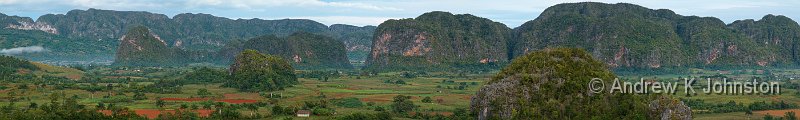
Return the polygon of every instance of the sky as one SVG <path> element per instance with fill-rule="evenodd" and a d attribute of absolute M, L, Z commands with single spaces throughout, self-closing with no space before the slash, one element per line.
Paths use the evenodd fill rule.
<path fill-rule="evenodd" d="M 327 25 L 336 24 L 348 24 L 360 26 L 371 25 L 376 26 L 386 20 L 391 19 L 413 18 L 430 11 L 446 11 L 456 14 L 470 14 L 486 18 L 503 23 L 512 28 L 534 19 L 547 7 L 562 3 L 589 2 L 620 3 L 631 3 L 654 9 L 670 9 L 681 15 L 708 16 L 717 17 L 727 23 L 743 19 L 753 19 L 757 20 L 768 14 L 784 15 L 796 20 L 800 20 L 800 2 L 796 0 L 784 0 L 780 1 L 764 0 L 663 0 L 569 0 L 430 0 L 0 0 L 0 13 L 33 18 L 46 14 L 64 14 L 71 10 L 78 9 L 85 10 L 89 8 L 124 11 L 145 11 L 173 16 L 182 13 L 204 13 L 234 19 L 250 19 L 254 18 L 265 19 L 311 19 Z"/>

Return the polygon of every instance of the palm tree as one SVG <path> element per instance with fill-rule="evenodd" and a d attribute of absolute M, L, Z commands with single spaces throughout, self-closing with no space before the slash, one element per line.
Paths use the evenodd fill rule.
<path fill-rule="evenodd" d="M 246 108 L 254 112 L 251 113 L 251 116 L 255 116 L 254 115 L 257 111 L 259 107 L 257 105 L 253 104 L 245 104 L 245 107 L 248 107 Z"/>
<path fill-rule="evenodd" d="M 155 98 L 157 99 L 156 104 L 158 106 L 163 108 L 165 106 L 165 102 L 159 97 Z"/>
<path fill-rule="evenodd" d="M 217 110 L 218 108 L 219 113 L 222 114 L 222 109 L 225 105 L 225 103 L 221 102 L 216 102 L 215 107 Z"/>

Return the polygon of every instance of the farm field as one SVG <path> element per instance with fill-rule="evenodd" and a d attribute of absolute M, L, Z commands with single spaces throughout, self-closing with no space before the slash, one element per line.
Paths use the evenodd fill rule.
<path fill-rule="evenodd" d="M 72 69 L 52 67 L 50 71 L 41 71 L 37 74 L 54 74 L 60 76 L 82 76 L 77 79 L 67 79 L 56 81 L 43 81 L 0 83 L 6 89 L 0 90 L 0 105 L 22 108 L 30 107 L 34 104 L 48 104 L 54 94 L 65 98 L 72 98 L 85 108 L 94 109 L 105 115 L 114 115 L 114 109 L 122 108 L 134 114 L 151 119 L 182 112 L 189 112 L 199 117 L 208 117 L 220 114 L 225 110 L 236 111 L 242 118 L 299 119 L 337 119 L 342 116 L 354 114 L 380 114 L 391 110 L 397 96 L 408 96 L 408 101 L 412 101 L 415 106 L 412 111 L 394 115 L 395 119 L 418 119 L 419 114 L 430 115 L 452 116 L 469 109 L 472 97 L 497 71 L 474 73 L 461 73 L 439 72 L 426 73 L 404 72 L 390 72 L 367 75 L 352 74 L 352 71 L 312 71 L 304 70 L 298 71 L 298 83 L 282 90 L 267 92 L 247 92 L 228 87 L 223 82 L 199 82 L 205 78 L 190 79 L 185 74 L 203 70 L 192 67 L 160 68 L 94 68 L 85 72 Z M 756 78 L 785 79 L 780 95 L 741 95 L 697 94 L 688 96 L 680 92 L 671 96 L 682 100 L 692 107 L 695 119 L 737 119 L 750 118 L 761 119 L 768 115 L 779 117 L 790 111 L 799 111 L 796 105 L 800 103 L 797 90 L 790 87 L 798 81 L 792 79 L 797 71 L 780 69 L 768 70 L 769 74 L 753 72 L 754 70 L 730 70 L 743 72 L 730 72 L 711 70 L 693 69 L 690 73 L 657 75 L 624 75 L 619 77 L 627 81 L 638 81 L 638 77 L 646 80 L 669 81 L 681 81 L 677 78 L 692 77 L 724 77 L 736 79 Z M 735 107 L 746 108 L 752 104 L 762 103 L 770 105 L 786 104 L 786 108 L 768 108 L 753 110 L 751 115 L 740 109 L 730 109 L 723 107 L 733 101 Z M 319 109 L 308 105 L 320 105 L 333 112 L 326 115 L 314 115 L 308 118 L 294 116 L 294 111 Z M 290 113 L 274 113 L 276 107 L 280 108 L 291 109 Z M 696 84 L 707 84 L 702 79 Z"/>
<path fill-rule="evenodd" d="M 87 108 L 102 109 L 110 105 L 126 108 L 138 115 L 150 118 L 156 118 L 160 114 L 175 113 L 176 110 L 189 109 L 201 117 L 206 117 L 215 112 L 216 104 L 221 103 L 228 105 L 267 104 L 254 109 L 246 109 L 242 108 L 236 110 L 244 116 L 257 114 L 274 118 L 296 117 L 292 115 L 273 115 L 270 110 L 275 106 L 301 107 L 309 101 L 319 101 L 334 102 L 345 99 L 356 99 L 360 104 L 356 107 L 346 107 L 335 105 L 330 105 L 337 115 L 346 115 L 356 113 L 381 113 L 375 108 L 389 110 L 394 97 L 400 95 L 410 96 L 410 100 L 417 105 L 416 111 L 421 111 L 429 114 L 452 115 L 454 109 L 468 109 L 472 94 L 495 73 L 471 74 L 460 76 L 450 75 L 446 73 L 431 73 L 437 75 L 428 75 L 409 78 L 403 78 L 398 75 L 402 73 L 383 73 L 371 76 L 342 76 L 327 78 L 327 80 L 321 80 L 317 78 L 298 78 L 299 83 L 283 90 L 270 92 L 241 92 L 233 88 L 224 88 L 221 83 L 201 84 L 182 84 L 177 89 L 181 92 L 167 93 L 143 93 L 145 99 L 137 100 L 132 98 L 137 93 L 130 90 L 156 84 L 162 84 L 158 80 L 150 79 L 146 76 L 165 75 L 175 71 L 183 71 L 189 68 L 158 69 L 152 73 L 144 73 L 130 74 L 121 77 L 116 75 L 138 70 L 117 70 L 113 73 L 98 73 L 102 80 L 97 82 L 81 83 L 72 83 L 68 85 L 38 85 L 26 83 L 4 83 L 0 85 L 10 87 L 0 91 L 0 98 L 7 98 L 0 101 L 0 105 L 11 105 L 15 107 L 27 107 L 33 104 L 41 104 L 50 102 L 49 97 L 54 94 L 75 98 L 79 104 Z M 332 119 L 331 116 L 313 116 L 314 119 Z M 121 82 L 104 82 L 118 79 L 129 79 L 129 81 Z M 99 110 L 102 114 L 111 115 L 111 110 Z M 91 90 L 92 85 L 103 89 L 97 90 Z M 426 97 L 430 98 L 430 102 L 421 102 Z M 200 95 L 201 90 L 208 94 Z M 413 111 L 407 114 L 418 114 Z M 400 84 L 397 80 L 405 82 Z M 109 69 L 99 68 L 104 71 Z M 13 101 L 8 99 L 13 97 Z"/>

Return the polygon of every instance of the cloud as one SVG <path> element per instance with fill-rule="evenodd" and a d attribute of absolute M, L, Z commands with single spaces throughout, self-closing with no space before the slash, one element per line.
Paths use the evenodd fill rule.
<path fill-rule="evenodd" d="M 5 49 L 0 50 L 0 53 L 3 54 L 12 55 L 16 54 L 29 53 L 43 52 L 47 50 L 46 49 L 40 46 L 30 46 L 26 47 L 19 47 L 15 48 Z"/>
<path fill-rule="evenodd" d="M 402 17 L 375 17 L 353 16 L 295 16 L 293 17 L 287 17 L 285 18 L 298 19 L 309 19 L 314 20 L 327 25 L 338 24 L 347 24 L 351 25 L 362 26 L 371 25 L 376 26 L 387 20 L 392 19 L 398 19 Z M 284 18 L 270 18 L 266 17 L 265 19 L 286 19 Z"/>

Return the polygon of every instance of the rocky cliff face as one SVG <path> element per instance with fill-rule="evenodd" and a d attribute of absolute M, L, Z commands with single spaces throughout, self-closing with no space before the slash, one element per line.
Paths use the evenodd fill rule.
<path fill-rule="evenodd" d="M 4 26 L 1 28 L 8 29 L 29 30 L 34 30 L 41 31 L 53 34 L 58 34 L 58 31 L 52 26 L 45 22 L 41 22 L 37 23 L 32 20 L 32 19 L 28 17 L 8 16 L 4 14 L 0 13 L 0 26 Z"/>
<path fill-rule="evenodd" d="M 348 52 L 348 59 L 352 61 L 365 61 L 369 54 L 372 44 L 373 33 L 377 27 L 373 26 L 369 26 L 359 27 L 350 25 L 340 24 L 335 24 L 330 26 L 330 30 L 334 38 L 345 43 L 346 49 Z"/>
<path fill-rule="evenodd" d="M 509 33 L 510 29 L 503 24 L 486 19 L 467 14 L 459 15 L 455 15 L 445 12 L 430 12 L 413 19 L 389 20 L 379 25 L 374 35 L 370 56 L 366 62 L 368 69 L 376 69 L 380 70 L 393 69 L 398 69 L 411 70 L 421 68 L 431 68 L 431 66 L 440 68 L 455 67 L 457 63 L 461 65 L 478 64 L 482 64 L 507 61 L 508 57 L 507 52 L 507 40 L 510 39 Z"/>
<path fill-rule="evenodd" d="M 227 46 L 221 51 L 219 52 L 220 56 L 232 57 L 230 53 L 237 53 L 242 50 L 249 49 L 255 50 L 265 54 L 275 55 L 287 60 L 294 66 L 299 69 L 348 69 L 352 68 L 346 55 L 345 45 L 340 41 L 335 40 L 330 37 L 304 32 L 298 32 L 283 38 L 272 35 L 261 36 L 239 43 L 234 43 Z"/>
<path fill-rule="evenodd" d="M 567 47 L 583 48 L 590 52 L 595 57 L 611 67 L 620 68 L 649 68 L 672 67 L 723 66 L 762 66 L 775 65 L 772 63 L 783 63 L 786 59 L 774 53 L 775 48 L 758 45 L 756 41 L 747 37 L 748 36 L 729 28 L 719 19 L 711 17 L 681 16 L 667 9 L 654 10 L 631 4 L 620 3 L 616 4 L 594 3 L 588 3 L 572 3 L 555 5 L 545 10 L 537 19 L 530 21 L 515 29 L 512 53 L 513 56 L 520 56 L 532 51 L 548 48 Z"/>
<path fill-rule="evenodd" d="M 164 40 L 163 40 L 147 28 L 142 26 L 137 26 L 139 27 L 134 27 L 128 30 L 128 33 L 120 38 L 120 44 L 116 54 L 114 65 L 134 66 L 160 66 L 172 64 L 176 64 L 176 58 L 174 50 L 169 48 Z"/>
<path fill-rule="evenodd" d="M 670 102 L 665 102 L 673 99 L 651 102 L 647 96 L 634 95 L 612 94 L 605 92 L 595 93 L 589 90 L 589 81 L 595 78 L 603 79 L 606 85 L 610 85 L 615 75 L 608 70 L 603 63 L 592 58 L 590 54 L 580 49 L 560 49 L 547 49 L 529 52 L 529 54 L 515 58 L 510 65 L 506 67 L 472 97 L 470 108 L 473 113 L 477 115 L 479 119 L 634 119 L 646 116 L 651 119 L 655 119 L 664 117 L 668 119 L 677 118 L 675 119 L 691 118 L 691 110 L 684 105 Z M 611 86 L 606 86 L 607 91 Z"/>
<path fill-rule="evenodd" d="M 649 115 L 650 119 L 673 120 L 691 120 L 692 118 L 692 112 L 690 107 L 689 107 L 681 101 L 680 100 L 672 99 L 665 97 L 662 96 L 650 102 L 648 107 L 650 108 L 650 113 Z"/>
<path fill-rule="evenodd" d="M 778 55 L 773 58 L 778 64 L 795 64 L 800 63 L 800 25 L 788 17 L 779 15 L 770 15 L 765 16 L 757 21 L 751 19 L 743 20 L 739 20 L 727 25 L 729 29 L 734 29 L 737 33 L 742 34 L 756 43 L 756 45 L 770 48 L 774 48 L 775 53 Z"/>

